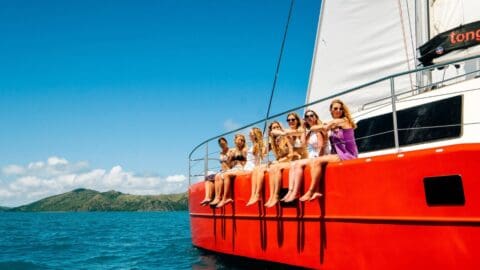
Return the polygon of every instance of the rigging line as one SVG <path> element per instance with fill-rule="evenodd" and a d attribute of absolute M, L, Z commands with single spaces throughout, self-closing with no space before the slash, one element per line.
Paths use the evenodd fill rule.
<path fill-rule="evenodd" d="M 401 24 L 402 33 L 403 37 L 404 46 L 405 56 L 406 54 L 407 67 L 409 71 L 411 70 L 409 57 L 408 54 L 408 47 L 406 37 L 404 21 L 402 8 L 401 1 L 399 0 L 397 1 L 398 5 L 400 18 Z M 413 75 L 409 74 L 410 86 L 412 90 L 413 88 L 413 83 L 412 76 Z"/>
<path fill-rule="evenodd" d="M 272 102 L 277 80 L 281 62 L 282 57 L 283 53 L 289 25 L 293 8 L 295 0 L 291 0 L 290 9 L 289 7 L 289 12 L 282 42 L 280 50 L 280 53 L 277 62 L 276 70 L 272 87 L 268 106 L 266 115 L 266 119 L 268 119 L 270 112 Z M 263 130 L 263 133 L 265 133 L 267 125 L 267 123 L 265 119 Z"/>
<path fill-rule="evenodd" d="M 410 34 L 411 47 L 412 51 L 413 51 L 412 56 L 413 57 L 415 62 L 415 66 L 417 66 L 416 48 L 415 44 L 414 43 L 413 33 L 412 28 L 412 22 L 410 14 L 410 9 L 408 4 L 408 0 L 406 0 L 405 3 L 406 3 L 407 11 L 408 22 Z M 415 23 L 415 28 L 417 28 L 417 26 Z"/>

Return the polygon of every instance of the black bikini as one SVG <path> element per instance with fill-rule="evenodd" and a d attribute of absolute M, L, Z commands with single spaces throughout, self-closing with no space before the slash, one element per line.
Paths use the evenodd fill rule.
<path fill-rule="evenodd" d="M 246 160 L 245 156 L 241 155 L 236 155 L 232 157 L 232 161 L 246 161 Z"/>

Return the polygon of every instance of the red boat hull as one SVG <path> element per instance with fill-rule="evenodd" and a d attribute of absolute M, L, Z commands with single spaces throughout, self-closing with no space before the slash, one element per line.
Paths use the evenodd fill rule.
<path fill-rule="evenodd" d="M 303 267 L 329 269 L 480 269 L 480 261 L 475 256 L 480 253 L 480 174 L 478 169 L 480 158 L 480 144 L 465 144 L 446 147 L 379 156 L 329 164 L 326 168 L 324 186 L 324 196 L 319 200 L 303 203 L 296 202 L 271 208 L 265 208 L 260 204 L 248 207 L 244 206 L 250 195 L 250 176 L 239 176 L 233 181 L 234 203 L 220 209 L 198 205 L 204 195 L 203 182 L 192 185 L 189 191 L 192 241 L 195 246 L 216 252 Z M 461 177 L 465 201 L 463 205 L 448 205 L 432 206 L 427 204 L 424 183 L 424 177 L 439 177 L 448 175 L 457 175 Z M 305 186 L 309 186 L 310 174 L 308 166 L 305 170 Z M 283 188 L 288 186 L 288 172 L 284 171 Z M 265 180 L 264 196 L 268 198 L 268 175 Z"/>

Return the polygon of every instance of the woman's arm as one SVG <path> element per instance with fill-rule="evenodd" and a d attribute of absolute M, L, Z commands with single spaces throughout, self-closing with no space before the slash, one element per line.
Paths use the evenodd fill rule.
<path fill-rule="evenodd" d="M 345 118 L 342 118 L 334 119 L 327 123 L 325 127 L 326 127 L 327 130 L 335 129 L 335 128 L 339 127 L 343 129 L 348 129 L 353 127 L 351 123 L 344 117 Z"/>
<path fill-rule="evenodd" d="M 318 125 L 314 125 L 310 127 L 310 131 L 313 132 L 322 131 L 320 130 L 325 130 L 326 124 L 324 123 L 325 124 Z"/>
<path fill-rule="evenodd" d="M 285 135 L 290 136 L 300 136 L 304 135 L 305 132 L 303 128 L 298 128 L 300 129 L 286 129 L 285 131 Z"/>
<path fill-rule="evenodd" d="M 326 142 L 325 137 L 323 131 L 318 131 L 317 133 L 316 131 L 317 141 L 317 148 L 319 151 L 319 156 L 326 154 L 324 152 Z"/>
<path fill-rule="evenodd" d="M 273 136 L 283 136 L 287 135 L 287 132 L 283 130 L 275 129 L 277 130 L 273 130 L 269 133 Z"/>
<path fill-rule="evenodd" d="M 302 146 L 306 146 L 306 129 L 302 128 L 301 129 L 301 133 L 300 138 L 302 145 Z"/>

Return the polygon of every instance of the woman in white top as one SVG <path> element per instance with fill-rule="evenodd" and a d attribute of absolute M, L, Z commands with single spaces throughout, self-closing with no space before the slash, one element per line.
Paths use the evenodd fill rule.
<path fill-rule="evenodd" d="M 308 155 L 308 159 L 302 159 L 292 162 L 291 164 L 289 176 L 289 188 L 288 193 L 280 200 L 288 203 L 293 201 L 299 198 L 299 190 L 301 183 L 303 179 L 303 175 L 305 166 L 309 163 L 311 158 L 317 157 L 325 154 L 326 150 L 327 142 L 327 134 L 322 130 L 318 130 L 314 131 L 310 128 L 314 126 L 323 125 L 317 114 L 312 110 L 309 109 L 305 111 L 304 117 L 305 121 L 304 123 L 306 132 L 306 140 L 308 144 Z"/>
<path fill-rule="evenodd" d="M 265 176 L 265 172 L 269 169 L 266 164 L 259 164 L 252 170 L 251 185 L 251 194 L 246 206 L 250 206 L 255 204 L 259 202 L 263 186 Z M 284 138 L 280 138 L 274 139 L 271 133 L 273 129 L 277 129 L 282 130 L 281 124 L 277 121 L 270 123 L 268 128 L 269 132 L 269 138 L 268 149 L 264 145 L 262 134 L 260 130 L 258 130 L 258 134 L 256 140 L 258 141 L 262 140 L 261 147 L 262 159 L 266 156 L 267 152 L 272 150 L 277 158 L 280 155 L 281 149 L 277 149 L 283 147 L 285 143 L 288 143 L 288 139 Z M 280 159 L 289 154 L 288 150 Z M 275 188 L 271 188 L 271 192 Z"/>
<path fill-rule="evenodd" d="M 265 148 L 266 150 L 265 145 L 263 139 L 263 134 L 262 132 L 259 128 L 256 127 L 252 128 L 249 134 L 249 137 L 252 143 L 252 146 L 248 149 L 247 154 L 247 161 L 244 167 L 245 172 L 246 171 L 253 171 L 255 167 L 259 166 L 266 153 Z"/>

